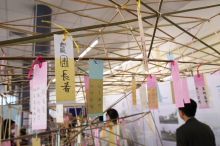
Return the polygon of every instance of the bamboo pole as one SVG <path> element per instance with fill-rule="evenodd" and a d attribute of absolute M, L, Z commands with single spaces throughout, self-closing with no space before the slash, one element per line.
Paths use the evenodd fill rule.
<path fill-rule="evenodd" d="M 209 48 L 215 52 L 220 55 L 220 53 L 215 49 L 201 40 L 187 31 L 181 27 L 177 25 L 172 21 L 164 16 L 161 16 L 161 17 L 175 26 L 181 30 L 195 39 L 201 43 Z"/>
<path fill-rule="evenodd" d="M 165 13 L 161 15 L 163 16 L 170 15 L 171 14 L 175 14 L 187 12 L 199 10 L 211 8 L 220 6 L 220 4 L 214 4 L 216 5 L 211 5 L 207 6 L 194 8 L 182 10 L 171 12 Z M 140 2 L 144 5 L 145 5 L 142 1 Z"/>
<path fill-rule="evenodd" d="M 154 39 L 156 32 L 157 27 L 160 16 L 161 7 L 162 7 L 163 0 L 160 0 L 158 12 L 154 10 L 155 11 L 152 11 L 158 15 L 156 19 L 154 28 L 153 33 L 153 34 L 150 46 L 148 54 L 148 58 L 150 58 L 150 56 L 153 44 L 154 40 Z"/>
<path fill-rule="evenodd" d="M 115 9 L 115 7 L 110 5 L 103 4 L 95 2 L 83 0 L 70 0 L 73 1 L 82 3 L 89 4 L 98 6 L 102 6 L 107 8 L 111 8 Z M 134 11 L 136 12 L 136 10 L 130 9 L 125 7 L 126 8 L 122 8 L 125 10 Z M 141 13 L 153 14 L 151 12 L 141 11 Z"/>
<path fill-rule="evenodd" d="M 43 38 L 45 38 L 53 36 L 55 34 L 62 34 L 65 32 L 61 31 L 55 31 L 57 32 L 52 32 L 44 34 L 35 35 L 35 36 L 26 37 L 15 39 L 8 40 L 6 41 L 2 41 L 0 42 L 0 46 L 6 45 L 14 43 L 27 41 L 32 40 Z M 83 30 L 99 28 L 109 26 L 114 26 L 122 24 L 134 22 L 138 20 L 136 17 L 135 19 L 131 19 L 126 21 L 122 21 L 106 24 L 99 24 L 91 26 L 80 27 L 80 28 L 67 29 L 68 32 L 72 32 L 83 31 Z M 144 19 L 148 19 L 156 17 L 158 15 L 152 15 L 148 16 L 142 17 L 142 21 Z"/>
<path fill-rule="evenodd" d="M 109 58 L 105 57 L 97 57 L 96 59 L 100 60 L 104 60 L 119 61 L 142 61 L 142 59 L 140 58 L 121 58 L 107 57 Z M 0 57 L 0 60 L 33 60 L 37 58 L 34 56 L 22 56 L 20 57 Z M 150 62 L 172 62 L 169 60 L 165 60 L 153 59 L 149 59 Z M 46 56 L 41 58 L 44 60 L 54 60 L 54 56 Z M 189 62 L 179 61 L 179 63 L 184 63 L 195 64 L 199 64 L 201 63 L 193 62 Z M 207 65 L 220 66 L 220 64 L 213 64 L 207 63 L 203 63 L 203 65 Z M 90 57 L 89 57 L 85 57 L 80 60 L 84 60 L 95 59 Z M 74 57 L 74 60 L 78 60 L 78 57 Z"/>

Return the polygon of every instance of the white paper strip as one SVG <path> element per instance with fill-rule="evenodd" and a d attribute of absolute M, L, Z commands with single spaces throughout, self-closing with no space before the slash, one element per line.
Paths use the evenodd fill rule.
<path fill-rule="evenodd" d="M 63 123 L 64 122 L 63 113 L 63 104 L 57 104 L 56 107 L 56 122 L 59 123 Z"/>

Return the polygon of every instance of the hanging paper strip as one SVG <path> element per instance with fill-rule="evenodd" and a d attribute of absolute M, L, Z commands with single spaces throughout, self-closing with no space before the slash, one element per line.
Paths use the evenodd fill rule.
<path fill-rule="evenodd" d="M 116 137 L 117 145 L 120 145 L 120 136 L 119 138 L 120 134 L 120 126 L 119 121 L 116 127 L 116 132 L 117 136 Z"/>
<path fill-rule="evenodd" d="M 72 38 L 70 36 L 66 36 L 66 40 L 63 40 L 63 36 L 61 35 L 54 35 L 55 61 L 55 67 L 56 87 L 56 99 L 57 103 L 74 103 L 75 101 L 75 80 L 74 61 L 74 55 Z"/>
<path fill-rule="evenodd" d="M 132 79 L 132 105 L 136 105 L 136 84 L 134 76 Z"/>
<path fill-rule="evenodd" d="M 32 115 L 32 130 L 45 129 L 46 129 L 47 125 L 47 62 L 43 62 L 42 65 L 41 69 L 37 63 L 34 67 L 33 86 L 33 98 L 31 107 Z"/>
<path fill-rule="evenodd" d="M 162 102 L 162 98 L 159 86 L 158 85 L 157 83 L 157 91 L 158 101 L 161 102 Z"/>
<path fill-rule="evenodd" d="M 32 112 L 33 102 L 33 80 L 31 80 L 29 81 L 30 89 L 30 112 Z M 28 119 L 29 117 L 28 124 L 31 125 L 32 125 L 32 116 L 30 113 L 29 115 Z M 28 134 L 31 134 L 32 132 L 32 127 L 29 126 L 28 129 Z"/>
<path fill-rule="evenodd" d="M 99 131 L 97 127 L 95 130 L 95 146 L 99 146 L 99 138 L 98 140 L 99 136 Z"/>
<path fill-rule="evenodd" d="M 188 89 L 187 78 L 182 78 L 181 81 L 182 81 L 182 85 L 183 95 L 184 103 L 190 103 L 190 98 Z"/>
<path fill-rule="evenodd" d="M 175 98 L 173 86 L 173 81 L 170 81 L 171 90 L 172 96 L 172 103 L 175 104 Z"/>
<path fill-rule="evenodd" d="M 160 50 L 159 47 L 156 47 L 156 58 L 160 60 L 161 60 Z M 161 62 L 158 62 L 158 65 L 161 66 Z"/>
<path fill-rule="evenodd" d="M 89 97 L 89 76 L 85 75 L 84 77 L 85 89 L 86 97 L 86 101 L 87 105 L 85 106 L 88 106 L 88 103 L 89 99 L 88 101 Z"/>
<path fill-rule="evenodd" d="M 106 131 L 104 125 L 102 128 L 102 138 L 105 138 L 106 136 Z"/>
<path fill-rule="evenodd" d="M 32 138 L 32 146 L 41 146 L 41 139 L 39 138 Z"/>
<path fill-rule="evenodd" d="M 148 105 L 149 109 L 158 109 L 158 105 L 157 90 L 157 83 L 156 76 L 148 76 L 147 78 L 148 94 Z"/>
<path fill-rule="evenodd" d="M 207 97 L 207 93 L 205 87 L 204 79 L 203 75 L 197 76 L 199 75 L 195 75 L 194 78 L 194 80 L 196 88 L 197 95 L 199 106 L 199 108 L 209 108 L 209 105 Z"/>
<path fill-rule="evenodd" d="M 167 55 L 167 60 L 174 60 L 174 58 L 173 54 L 169 53 Z M 169 68 L 171 68 L 171 63 L 167 63 L 169 64 Z"/>
<path fill-rule="evenodd" d="M 113 134 L 114 132 L 112 125 L 109 129 L 109 146 L 115 146 L 115 135 Z"/>
<path fill-rule="evenodd" d="M 11 141 L 4 141 L 6 142 L 2 142 L 1 145 L 2 146 L 11 146 Z"/>
<path fill-rule="evenodd" d="M 181 80 L 179 72 L 178 61 L 173 61 L 171 64 L 171 70 L 173 85 L 175 100 L 177 108 L 178 107 L 184 107 L 183 97 L 183 93 Z"/>
<path fill-rule="evenodd" d="M 210 101 L 210 95 L 208 86 L 207 81 L 206 75 L 203 75 L 204 79 L 205 87 L 207 98 L 209 104 Z M 219 72 L 218 71 L 218 73 L 219 73 Z"/>
<path fill-rule="evenodd" d="M 122 123 L 121 127 L 122 133 L 123 138 L 127 138 L 125 130 L 125 121 L 123 117 L 122 119 Z"/>
<path fill-rule="evenodd" d="M 150 113 L 148 115 L 148 120 L 151 131 L 154 133 L 154 127 L 152 117 Z"/>
<path fill-rule="evenodd" d="M 63 115 L 63 104 L 57 104 L 56 107 L 56 122 L 59 123 L 63 123 L 64 122 Z"/>
<path fill-rule="evenodd" d="M 102 116 L 103 108 L 103 60 L 99 60 L 91 59 L 89 61 L 89 90 L 88 111 L 88 115 L 91 116 Z"/>
<path fill-rule="evenodd" d="M 138 19 L 139 27 L 141 42 L 141 50 L 142 48 L 141 52 L 142 50 L 143 60 L 143 64 L 146 71 L 148 71 L 148 59 L 146 49 L 145 39 L 144 32 L 143 28 L 142 19 L 141 13 L 138 13 Z"/>
<path fill-rule="evenodd" d="M 86 142 L 84 142 L 86 141 L 82 142 L 82 146 L 86 146 Z"/>
<path fill-rule="evenodd" d="M 148 108 L 147 107 L 147 102 L 148 96 L 145 84 L 141 84 L 143 85 L 139 88 L 139 92 L 141 103 L 142 109 Z"/>

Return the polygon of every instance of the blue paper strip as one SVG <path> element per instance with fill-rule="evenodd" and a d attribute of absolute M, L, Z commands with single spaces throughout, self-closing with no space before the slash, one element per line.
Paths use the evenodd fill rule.
<path fill-rule="evenodd" d="M 89 59 L 89 78 L 92 79 L 103 79 L 103 60 Z"/>
<path fill-rule="evenodd" d="M 167 55 L 167 59 L 170 60 L 174 60 L 174 57 L 172 53 L 168 53 Z M 171 68 L 171 64 L 169 62 L 168 65 L 169 63 L 169 68 Z"/>

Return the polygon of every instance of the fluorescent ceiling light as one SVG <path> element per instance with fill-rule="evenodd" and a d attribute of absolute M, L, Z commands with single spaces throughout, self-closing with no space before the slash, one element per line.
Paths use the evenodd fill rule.
<path fill-rule="evenodd" d="M 117 69 L 121 67 L 122 66 L 126 65 L 131 62 L 133 61 L 125 61 L 127 62 L 123 62 L 121 65 L 115 66 L 116 67 L 112 68 L 112 71 Z M 104 74 L 110 74 L 111 71 L 109 70 L 106 71 L 102 74 L 106 75 Z M 142 58 L 142 54 L 139 55 L 133 58 L 137 58 L 135 59 L 139 58 Z"/>
<path fill-rule="evenodd" d="M 170 76 L 168 76 L 162 79 L 164 81 L 168 81 L 172 79 L 172 77 Z"/>
<path fill-rule="evenodd" d="M 96 45 L 97 45 L 98 41 L 98 39 L 92 43 L 83 53 L 78 56 L 81 58 L 86 54 Z"/>

